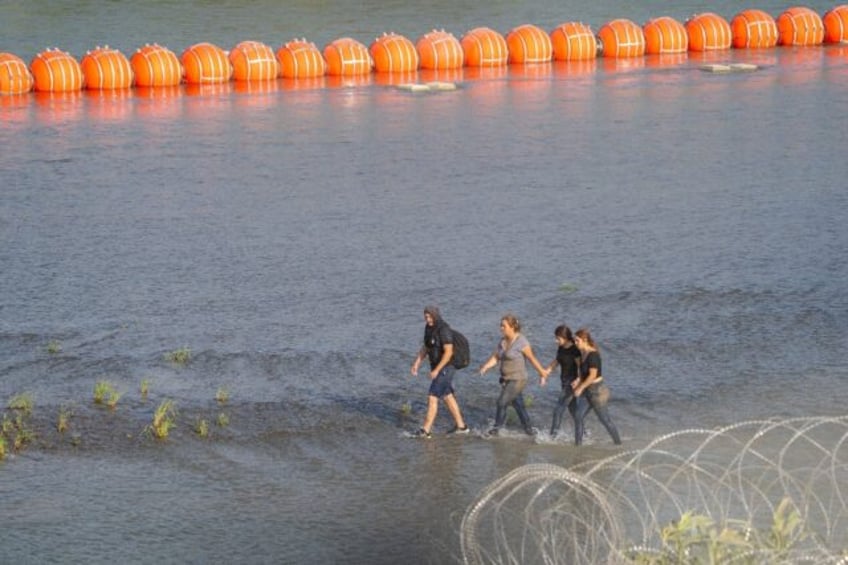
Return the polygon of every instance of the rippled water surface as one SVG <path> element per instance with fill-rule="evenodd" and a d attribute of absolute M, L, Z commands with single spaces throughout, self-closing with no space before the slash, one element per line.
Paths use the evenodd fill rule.
<path fill-rule="evenodd" d="M 396 89 L 386 77 L 245 89 L 233 85 L 108 94 L 36 95 L 0 98 L 0 399 L 31 393 L 33 444 L 0 463 L 0 546 L 8 562 L 448 562 L 459 558 L 458 519 L 482 487 L 522 463 L 573 463 L 616 452 L 594 417 L 589 417 L 590 445 L 577 450 L 564 439 L 480 438 L 493 416 L 497 382 L 466 369 L 457 379 L 458 398 L 476 433 L 464 438 L 441 437 L 451 423 L 443 413 L 430 443 L 405 438 L 423 419 L 427 382 L 408 373 L 422 333 L 422 305 L 437 301 L 448 320 L 470 337 L 474 367 L 494 348 L 500 315 L 514 311 L 543 362 L 554 356 L 553 329 L 559 323 L 591 327 L 604 355 L 604 373 L 613 391 L 612 414 L 631 449 L 676 429 L 712 427 L 752 418 L 844 414 L 848 195 L 848 48 L 820 47 L 591 63 L 451 75 L 459 90 L 418 95 Z M 384 30 L 415 36 L 452 23 L 455 35 L 481 24 L 504 30 L 529 20 L 548 29 L 569 18 L 600 24 L 612 17 L 688 16 L 706 5 L 645 3 L 631 10 L 608 2 L 587 7 L 545 3 L 357 3 L 348 12 L 335 3 L 182 3 L 113 3 L 114 9 L 93 15 L 97 3 L 5 3 L 0 9 L 0 48 L 28 58 L 48 43 L 77 52 L 107 42 L 126 51 L 151 40 L 179 49 L 205 39 L 227 47 L 249 37 L 276 45 L 297 35 L 322 43 L 346 34 L 366 42 Z M 168 397 L 178 406 L 178 425 L 166 443 L 145 434 L 157 404 Z M 533 381 L 531 415 L 546 430 L 557 393 L 555 378 L 544 390 Z M 96 381 L 109 380 L 123 395 L 114 411 L 92 405 Z M 758 71 L 720 75 L 700 71 L 703 62 L 754 62 Z M 184 346 L 192 351 L 189 364 L 169 363 L 164 356 Z M 725 1 L 710 8 L 729 17 L 745 7 Z M 71 413 L 69 432 L 55 431 L 62 411 Z M 209 439 L 193 432 L 200 419 L 210 423 Z M 230 393 L 226 404 L 214 400 L 220 388 Z"/>

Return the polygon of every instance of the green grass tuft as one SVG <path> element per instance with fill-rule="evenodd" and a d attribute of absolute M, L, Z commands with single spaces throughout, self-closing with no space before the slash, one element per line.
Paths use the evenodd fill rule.
<path fill-rule="evenodd" d="M 179 365 L 184 365 L 188 363 L 191 359 L 191 352 L 190 348 L 186 347 L 182 347 L 182 348 L 169 352 L 165 354 L 165 358 L 168 362 Z"/>

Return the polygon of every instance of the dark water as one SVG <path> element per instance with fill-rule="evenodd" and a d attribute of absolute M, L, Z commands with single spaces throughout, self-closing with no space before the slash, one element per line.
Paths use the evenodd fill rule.
<path fill-rule="evenodd" d="M 501 314 L 517 313 L 543 363 L 554 355 L 553 329 L 558 323 L 591 327 L 604 355 L 605 374 L 613 390 L 612 413 L 630 448 L 677 429 L 713 427 L 751 418 L 844 414 L 846 315 L 848 50 L 843 47 L 727 52 L 711 58 L 646 59 L 456 76 L 458 91 L 414 96 L 376 80 L 306 89 L 281 83 L 259 92 L 241 92 L 233 86 L 115 94 L 35 95 L 0 99 L 0 399 L 27 392 L 34 398 L 34 443 L 0 464 L 2 562 L 443 562 L 458 559 L 457 524 L 465 508 L 485 484 L 530 461 L 569 464 L 615 452 L 596 420 L 590 420 L 591 444 L 578 450 L 563 440 L 440 438 L 424 443 L 404 438 L 423 418 L 427 382 L 408 374 L 422 331 L 422 305 L 435 301 L 471 341 L 474 366 L 494 347 Z M 392 3 L 382 16 L 340 15 L 333 5 L 291 7 L 304 20 L 256 17 L 261 7 L 194 3 L 175 16 L 201 39 L 233 44 L 251 30 L 271 44 L 275 33 L 324 34 L 355 35 L 393 28 L 414 37 L 432 27 L 428 17 Z M 559 15 L 559 6 L 493 3 L 492 12 L 435 3 L 432 18 L 504 28 L 531 20 L 550 28 L 565 19 L 600 19 L 618 7 L 598 4 L 587 16 Z M 466 369 L 456 384 L 462 407 L 475 430 L 484 430 L 492 416 L 497 384 Z M 44 38 L 29 3 L 8 3 L 0 11 L 5 49 L 28 57 L 41 47 L 17 35 L 25 28 Z M 156 29 L 177 49 L 186 43 L 162 5 L 151 3 L 149 26 L 127 29 L 125 42 Z M 178 404 L 178 426 L 165 443 L 144 434 L 157 404 L 168 397 Z M 546 429 L 556 396 L 555 378 L 546 389 L 531 385 L 535 425 Z M 95 39 L 52 11 L 41 16 L 63 22 L 54 42 L 67 49 Z M 124 393 L 114 412 L 91 404 L 93 386 L 106 379 Z M 698 70 L 701 62 L 755 62 L 756 72 L 718 75 Z M 164 360 L 167 352 L 188 346 L 193 357 L 184 367 Z M 72 413 L 69 432 L 59 435 L 54 425 L 61 410 Z M 615 13 L 636 20 L 662 14 L 647 4 L 636 14 Z M 210 438 L 199 438 L 192 429 L 201 418 L 210 422 Z M 383 25 L 394 14 L 410 29 Z M 74 2 L 80 19 L 94 5 Z M 214 399 L 222 387 L 231 397 L 221 406 Z M 151 384 L 146 402 L 138 390 L 144 379 Z M 677 7 L 681 19 L 700 6 Z M 214 424 L 222 412 L 230 419 L 226 428 Z M 451 425 L 442 413 L 437 433 Z"/>

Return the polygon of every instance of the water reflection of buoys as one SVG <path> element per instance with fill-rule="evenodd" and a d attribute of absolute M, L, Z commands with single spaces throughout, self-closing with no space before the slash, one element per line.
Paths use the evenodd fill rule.
<path fill-rule="evenodd" d="M 642 56 L 645 52 L 645 39 L 641 26 L 628 19 L 616 19 L 604 24 L 600 29 L 598 35 L 602 45 L 604 58 L 626 58 Z"/>
<path fill-rule="evenodd" d="M 683 24 L 673 18 L 666 16 L 662 16 L 650 20 L 643 25 L 643 33 L 645 37 L 645 52 L 648 54 L 666 54 L 686 52 L 688 49 L 688 35 Z"/>
<path fill-rule="evenodd" d="M 465 65 L 469 67 L 494 67 L 507 65 L 509 53 L 506 39 L 498 32 L 486 27 L 478 27 L 465 34 L 460 42 L 463 50 Z"/>
<path fill-rule="evenodd" d="M 142 87 L 176 86 L 181 83 L 183 76 L 182 65 L 174 52 L 167 48 L 156 44 L 148 44 L 136 50 L 130 61 L 135 77 L 135 85 Z"/>
<path fill-rule="evenodd" d="M 507 34 L 506 39 L 509 53 L 508 62 L 515 64 L 530 64 L 550 62 L 553 56 L 552 42 L 549 35 L 542 29 L 532 24 L 524 24 L 514 28 Z"/>
<path fill-rule="evenodd" d="M 120 51 L 107 47 L 99 47 L 87 52 L 81 61 L 81 66 L 84 77 L 85 88 L 92 90 L 129 89 L 133 83 L 133 72 L 129 60 Z"/>
<path fill-rule="evenodd" d="M 724 50 L 731 48 L 732 36 L 730 25 L 723 17 L 711 12 L 707 12 L 692 16 L 685 24 L 689 38 L 689 50 L 694 51 Z"/>
<path fill-rule="evenodd" d="M 779 34 L 779 44 L 784 45 L 793 45 L 808 46 L 822 44 L 824 36 L 824 27 L 821 17 L 811 9 L 804 7 L 792 7 L 783 12 L 776 20 Z"/>
<path fill-rule="evenodd" d="M 444 30 L 434 30 L 420 37 L 416 43 L 416 48 L 420 58 L 420 67 L 424 69 L 441 70 L 461 68 L 464 64 L 464 53 L 461 45 L 454 35 Z"/>
<path fill-rule="evenodd" d="M 574 61 L 595 59 L 597 55 L 597 40 L 589 25 L 581 22 L 565 22 L 553 29 L 550 34 L 554 59 L 558 61 Z"/>
<path fill-rule="evenodd" d="M 215 84 L 229 81 L 232 76 L 232 66 L 225 51 L 216 45 L 206 42 L 200 42 L 189 47 L 182 53 L 181 60 L 184 68 L 186 82 L 190 84 Z"/>
<path fill-rule="evenodd" d="M 773 17 L 764 11 L 755 9 L 747 9 L 736 15 L 731 21 L 732 37 L 732 45 L 736 48 L 771 48 L 777 44 L 778 36 L 777 26 Z"/>
<path fill-rule="evenodd" d="M 825 13 L 823 17 L 823 24 L 825 29 L 824 42 L 829 43 L 835 43 L 848 42 L 848 4 L 837 6 Z"/>
<path fill-rule="evenodd" d="M 344 37 L 335 40 L 325 46 L 324 57 L 327 63 L 327 73 L 332 76 L 356 76 L 370 73 L 372 69 L 372 60 L 367 48 L 357 40 L 348 37 Z"/>
<path fill-rule="evenodd" d="M 419 59 L 418 54 L 413 43 L 406 37 L 394 33 L 384 34 L 380 37 L 376 38 L 369 48 L 370 53 L 374 63 L 374 67 L 377 72 L 403 73 L 417 70 Z"/>
<path fill-rule="evenodd" d="M 277 51 L 276 55 L 281 67 L 281 77 L 286 78 L 296 78 L 301 79 L 321 77 L 326 74 L 326 63 L 321 53 L 315 44 L 303 38 L 290 41 L 281 46 Z"/>
<path fill-rule="evenodd" d="M 276 79 L 279 75 L 279 63 L 273 50 L 266 44 L 256 41 L 242 41 L 231 50 L 228 57 L 233 69 L 233 79 L 237 81 L 264 81 Z"/>
<path fill-rule="evenodd" d="M 68 92 L 81 90 L 83 85 L 83 76 L 81 67 L 78 61 L 68 53 L 57 49 L 48 49 L 36 55 L 31 63 L 30 68 L 34 78 L 34 90 L 44 92 Z"/>
<path fill-rule="evenodd" d="M 20 94 L 29 92 L 33 88 L 34 82 L 33 76 L 23 60 L 19 57 L 11 53 L 0 53 L 0 94 Z"/>

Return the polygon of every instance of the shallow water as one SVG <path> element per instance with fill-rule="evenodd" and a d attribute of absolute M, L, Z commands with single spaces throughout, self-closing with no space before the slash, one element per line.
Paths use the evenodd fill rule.
<path fill-rule="evenodd" d="M 848 129 L 848 54 L 843 46 L 610 62 L 454 75 L 460 90 L 422 96 L 400 91 L 376 79 L 304 88 L 283 81 L 256 93 L 231 86 L 112 94 L 38 95 L 2 99 L 0 138 L 0 398 L 32 392 L 36 442 L 0 465 L 3 554 L 11 562 L 444 562 L 458 558 L 457 522 L 480 488 L 518 466 L 535 462 L 577 463 L 616 452 L 600 425 L 590 418 L 590 445 L 577 450 L 564 439 L 482 438 L 494 411 L 495 378 L 464 371 L 457 382 L 459 400 L 476 433 L 466 438 L 407 440 L 424 415 L 426 382 L 407 373 L 421 336 L 423 304 L 435 302 L 472 343 L 472 367 L 483 361 L 496 342 L 499 316 L 516 312 L 543 363 L 554 355 L 552 332 L 557 323 L 591 327 L 602 348 L 613 416 L 631 449 L 676 429 L 712 427 L 754 418 L 844 414 L 846 322 L 846 133 Z M 563 10 L 558 5 L 491 3 L 486 10 L 443 2 L 413 14 L 407 4 L 356 5 L 363 12 L 344 16 L 331 4 L 292 6 L 293 14 L 259 17 L 261 6 L 185 4 L 177 15 L 163 16 L 165 6 L 121 4 L 105 21 L 126 50 L 154 39 L 177 50 L 196 38 L 231 45 L 249 34 L 273 44 L 296 33 L 320 43 L 340 35 L 369 36 L 392 28 L 413 37 L 442 21 L 504 29 L 532 20 L 549 29 L 572 14 L 598 27 L 607 12 L 639 21 L 662 13 L 649 2 L 628 15 L 609 3 Z M 90 20 L 90 3 L 75 3 L 73 14 L 35 10 L 21 2 L 0 11 L 3 48 L 29 58 L 46 40 L 77 52 L 101 40 L 74 24 Z M 178 427 L 164 444 L 144 435 L 154 408 L 165 397 L 178 403 Z M 545 389 L 530 386 L 534 423 L 545 430 L 556 398 L 556 378 Z M 91 405 L 97 380 L 111 380 L 124 395 L 114 412 Z M 701 62 L 755 62 L 757 72 L 715 76 L 698 69 Z M 189 346 L 193 357 L 185 367 L 166 362 L 166 353 Z M 60 436 L 54 424 L 62 406 L 72 412 L 70 432 Z M 201 440 L 192 430 L 200 418 L 211 423 L 211 438 Z M 702 6 L 685 5 L 670 14 L 682 19 Z M 714 8 L 728 17 L 742 8 L 730 3 Z M 222 406 L 214 400 L 222 386 L 232 397 Z M 130 27 L 122 16 L 132 14 L 148 24 Z M 150 381 L 150 399 L 142 401 L 138 385 Z M 451 425 L 442 413 L 437 433 Z M 213 423 L 223 411 L 231 424 Z"/>

